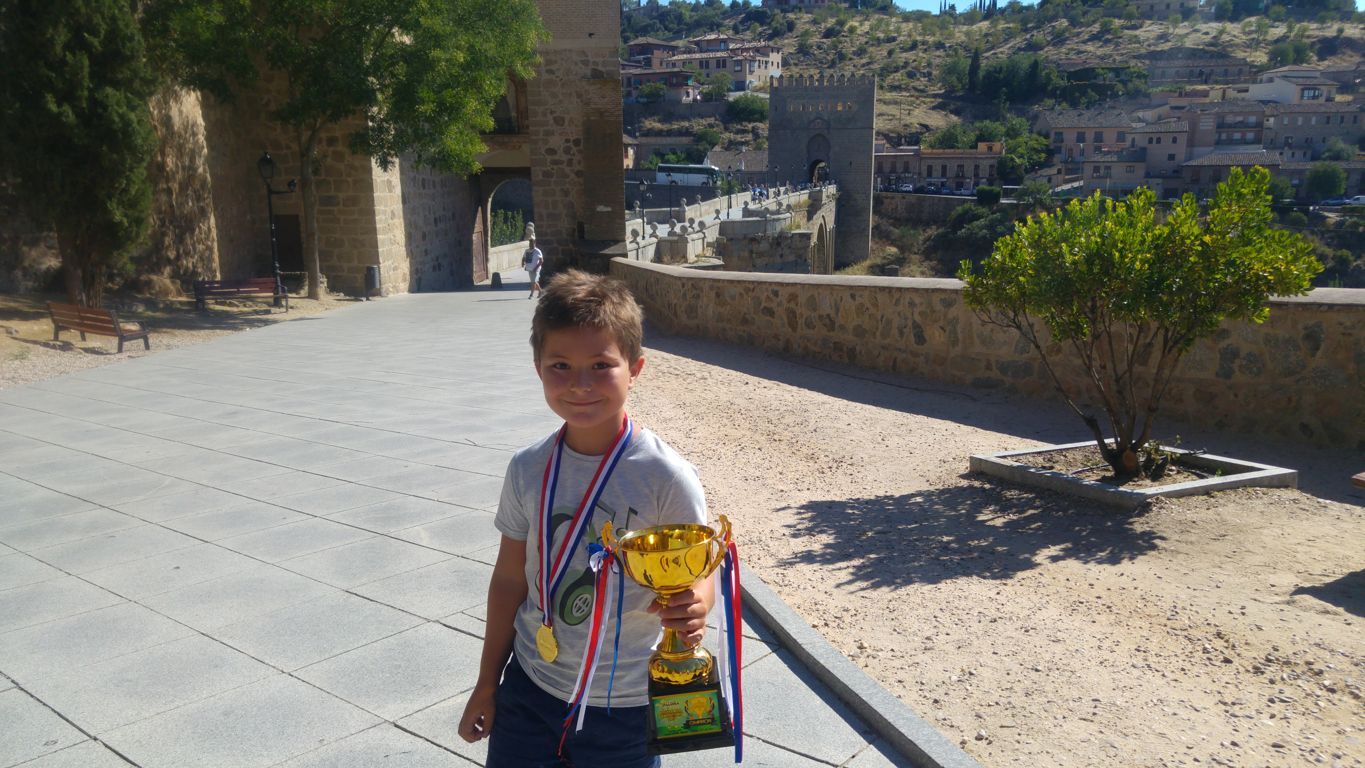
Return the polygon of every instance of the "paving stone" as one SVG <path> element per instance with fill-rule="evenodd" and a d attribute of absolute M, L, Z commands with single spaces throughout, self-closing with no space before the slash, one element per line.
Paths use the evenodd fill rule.
<path fill-rule="evenodd" d="M 51 487 L 55 490 L 106 506 L 160 497 L 190 490 L 195 486 L 184 480 L 156 473 L 137 470 L 124 466 L 119 477 L 104 479 L 82 476 L 74 479 L 61 481 L 49 481 Z"/>
<path fill-rule="evenodd" d="M 4 723 L 4 738 L 0 738 L 0 765 L 13 766 L 88 740 L 86 736 L 61 719 L 57 714 L 19 689 L 15 688 L 0 693 L 0 723 Z"/>
<path fill-rule="evenodd" d="M 337 587 L 348 588 L 407 572 L 451 558 L 449 554 L 389 538 L 376 536 L 365 540 L 281 562 L 279 566 Z"/>
<path fill-rule="evenodd" d="M 478 675 L 477 664 L 451 664 L 452 659 L 477 659 L 482 652 L 482 643 L 478 640 L 435 623 L 428 623 L 299 670 L 295 675 L 343 699 L 389 720 L 394 721 L 472 687 Z"/>
<path fill-rule="evenodd" d="M 847 763 L 847 768 L 908 768 L 914 765 L 909 759 L 892 749 L 880 740 L 876 740 L 865 748 L 852 760 Z"/>
<path fill-rule="evenodd" d="M 234 507 L 165 521 L 161 525 L 206 541 L 216 541 L 252 532 L 310 519 L 308 515 L 260 501 L 249 501 Z"/>
<path fill-rule="evenodd" d="M 489 565 L 496 565 L 496 561 L 500 548 L 500 541 L 499 544 L 489 547 L 468 552 L 462 554 L 463 557 L 485 563 Z"/>
<path fill-rule="evenodd" d="M 427 494 L 438 489 L 468 483 L 479 479 L 483 476 L 454 469 L 424 465 L 418 465 L 400 470 L 371 477 L 364 481 L 366 485 L 402 493 L 417 494 Z"/>
<path fill-rule="evenodd" d="M 137 604 L 125 602 L 108 607 L 0 634 L 0 668 L 5 674 L 25 682 L 65 672 L 194 634 L 193 630 Z"/>
<path fill-rule="evenodd" d="M 479 475 L 467 482 L 435 490 L 427 495 L 431 498 L 476 509 L 486 509 L 497 505 L 500 498 L 504 478 Z"/>
<path fill-rule="evenodd" d="M 458 725 L 470 693 L 466 691 L 434 704 L 399 721 L 400 725 L 432 741 L 481 766 L 486 763 L 488 741 L 484 739 L 471 744 L 464 741 L 458 734 Z"/>
<path fill-rule="evenodd" d="M 393 532 L 392 536 L 417 544 L 453 554 L 464 554 L 484 549 L 499 544 L 502 534 L 493 526 L 493 517 L 483 512 L 468 512 L 433 522 Z"/>
<path fill-rule="evenodd" d="M 324 516 L 359 507 L 400 498 L 400 494 L 380 489 L 355 485 L 347 483 L 304 493 L 279 497 L 271 500 L 271 503 L 299 511 L 307 514 Z"/>
<path fill-rule="evenodd" d="M 21 768 L 130 768 L 132 764 L 127 762 L 96 741 L 88 740 L 43 756 L 37 759 L 23 764 Z"/>
<path fill-rule="evenodd" d="M 218 540 L 220 546 L 269 562 L 276 562 L 372 538 L 374 533 L 327 519 L 310 517 L 300 521 L 277 526 L 254 532 Z"/>
<path fill-rule="evenodd" d="M 66 674 L 39 678 L 26 685 L 34 695 L 88 732 L 96 735 L 276 674 L 276 670 L 205 636 L 195 635 L 87 666 Z"/>
<path fill-rule="evenodd" d="M 7 632 L 124 602 L 122 598 L 73 576 L 67 576 L 0 592 L 0 633 Z"/>
<path fill-rule="evenodd" d="M 68 575 L 49 565 L 22 553 L 14 552 L 10 554 L 0 555 L 0 591 L 62 577 Z"/>
<path fill-rule="evenodd" d="M 348 593 L 335 593 L 236 624 L 231 624 L 214 630 L 214 636 L 226 643 L 285 671 L 291 671 L 360 647 L 423 623 L 423 619 Z"/>
<path fill-rule="evenodd" d="M 79 575 L 103 568 L 197 545 L 202 542 L 188 536 L 154 525 L 141 525 L 31 551 L 32 556 L 70 573 Z"/>
<path fill-rule="evenodd" d="M 97 508 L 83 512 L 78 512 L 35 522 L 0 529 L 0 541 L 20 551 L 29 551 L 135 526 L 146 525 L 143 521 L 109 509 Z"/>
<path fill-rule="evenodd" d="M 464 613 L 456 613 L 444 617 L 440 620 L 442 624 L 480 639 L 484 638 L 487 622 Z"/>
<path fill-rule="evenodd" d="M 150 522 L 161 522 L 172 519 L 210 512 L 244 504 L 250 500 L 240 495 L 201 485 L 196 485 L 189 490 L 179 493 L 150 499 L 114 504 L 113 509 Z"/>
<path fill-rule="evenodd" d="M 846 707 L 822 689 L 818 693 L 792 670 L 800 666 L 783 650 L 745 668 L 745 731 L 767 742 L 800 750 L 803 754 L 840 766 L 860 751 L 872 737 L 870 730 L 860 724 Z M 820 734 L 819 739 L 810 739 L 811 732 Z M 803 713 L 801 717 L 792 717 L 793 712 Z"/>
<path fill-rule="evenodd" d="M 149 607 L 197 629 L 205 631 L 231 623 L 235 623 L 335 592 L 333 588 L 274 566 L 259 565 L 208 581 L 146 598 L 143 602 Z"/>
<path fill-rule="evenodd" d="M 379 721 L 373 716 L 290 676 L 278 675 L 103 734 L 104 740 L 144 768 L 185 768 L 189 766 L 232 766 L 236 768 L 265 768 L 372 727 Z"/>
<path fill-rule="evenodd" d="M 351 589 L 357 594 L 429 619 L 439 618 L 485 603 L 492 570 L 489 566 L 460 558 L 451 558 L 441 562 L 385 579 L 365 584 Z"/>
<path fill-rule="evenodd" d="M 466 508 L 411 496 L 403 496 L 394 499 L 329 515 L 329 519 L 345 523 L 379 533 L 386 533 L 424 524 L 466 512 Z"/>
<path fill-rule="evenodd" d="M 813 768 L 829 764 L 779 746 L 773 745 L 749 736 L 743 743 L 742 765 L 746 768 Z M 717 766 L 734 764 L 733 747 L 702 750 L 661 756 L 661 768 L 713 768 Z"/>
<path fill-rule="evenodd" d="M 0 506 L 0 528 L 29 524 L 63 515 L 95 509 L 98 505 L 90 501 L 61 493 L 12 477 L 13 482 L 0 489 L 0 497 L 5 499 L 6 503 Z"/>
<path fill-rule="evenodd" d="M 260 565 L 256 560 L 213 544 L 200 544 L 183 549 L 86 573 L 83 578 L 131 600 L 137 600 L 203 582 Z"/>
<path fill-rule="evenodd" d="M 222 490 L 261 501 L 268 501 L 279 497 L 299 494 L 337 486 L 342 482 L 332 478 L 303 471 L 289 471 L 265 477 L 217 484 Z"/>
<path fill-rule="evenodd" d="M 468 768 L 469 762 L 389 724 L 383 724 L 281 764 L 277 768 Z"/>

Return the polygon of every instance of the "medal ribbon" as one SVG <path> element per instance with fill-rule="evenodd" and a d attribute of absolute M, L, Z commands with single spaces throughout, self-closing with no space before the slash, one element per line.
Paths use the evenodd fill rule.
<path fill-rule="evenodd" d="M 721 690 L 726 694 L 725 699 L 735 739 L 735 760 L 737 764 L 742 762 L 743 734 L 742 677 L 742 611 L 739 562 L 736 546 L 732 540 L 728 545 L 717 583 L 722 612 L 719 628 L 720 642 L 719 674 Z"/>
<path fill-rule="evenodd" d="M 593 611 L 582 662 L 576 678 L 576 683 L 563 724 L 559 748 L 560 757 L 571 726 L 575 725 L 575 714 L 577 714 L 575 732 L 582 730 L 587 709 L 585 705 L 596 671 L 598 658 L 605 643 L 606 623 L 603 619 L 610 611 L 607 605 L 611 595 L 608 585 L 610 575 L 615 571 L 618 583 L 623 590 L 624 580 L 612 549 L 597 543 L 589 544 L 591 567 L 596 575 Z M 609 701 L 615 672 L 616 655 L 619 651 L 619 641 L 623 593 L 618 595 L 615 601 L 616 616 L 616 638 L 613 653 L 612 678 L 609 682 L 608 695 Z"/>
<path fill-rule="evenodd" d="M 543 626 L 553 627 L 552 598 L 566 574 L 574 552 L 591 522 L 592 513 L 611 475 L 630 442 L 633 431 L 633 423 L 627 414 L 612 445 L 602 459 L 571 521 L 558 551 L 552 554 L 553 529 L 551 523 L 554 497 L 561 463 L 567 424 L 560 429 L 556 437 L 555 447 L 547 461 L 541 492 L 540 531 L 538 538 L 540 565 L 538 577 L 539 597 Z"/>

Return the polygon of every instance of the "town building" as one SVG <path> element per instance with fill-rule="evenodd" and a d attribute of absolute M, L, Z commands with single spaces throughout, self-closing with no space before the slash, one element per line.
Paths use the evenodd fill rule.
<path fill-rule="evenodd" d="M 664 68 L 664 62 L 670 57 L 677 54 L 683 46 L 681 43 L 670 42 L 648 37 L 641 37 L 627 43 L 627 61 L 642 67 L 654 69 Z"/>
<path fill-rule="evenodd" d="M 820 8 L 831 4 L 831 0 L 763 0 L 762 6 L 770 8 L 803 8 L 807 9 L 816 8 Z"/>
<path fill-rule="evenodd" d="M 1182 166 L 1181 173 L 1182 191 L 1191 193 L 1200 198 L 1212 197 L 1218 184 L 1227 180 L 1233 168 L 1239 168 L 1246 172 L 1257 166 L 1265 167 L 1272 175 L 1280 175 L 1282 160 L 1280 153 L 1272 150 L 1257 149 L 1244 151 L 1211 153 L 1186 162 Z"/>
<path fill-rule="evenodd" d="M 1263 131 L 1266 106 L 1259 102 L 1242 100 L 1190 104 L 1185 111 L 1185 118 L 1190 124 L 1191 157 L 1195 158 L 1214 151 L 1239 151 L 1243 149 L 1260 148 L 1263 144 Z"/>
<path fill-rule="evenodd" d="M 732 90 L 748 90 L 767 83 L 770 77 L 779 77 L 782 73 L 782 49 L 765 41 L 751 41 L 722 33 L 709 33 L 689 40 L 690 47 L 664 59 L 665 68 L 694 71 L 703 76 L 724 73 L 730 77 Z"/>
<path fill-rule="evenodd" d="M 1124 196 L 1141 186 L 1152 186 L 1146 177 L 1145 167 L 1148 150 L 1143 148 L 1127 148 L 1114 152 L 1098 152 L 1084 160 L 1082 174 L 1083 193 L 1087 195 L 1097 190 L 1109 196 L 1118 197 Z"/>
<path fill-rule="evenodd" d="M 1137 0 L 1132 3 L 1139 17 L 1147 19 L 1164 20 L 1168 18 L 1173 14 L 1179 15 L 1183 18 L 1187 18 L 1199 11 L 1199 0 Z"/>
<path fill-rule="evenodd" d="M 917 186 L 932 185 L 941 189 L 972 190 L 980 186 L 997 184 L 998 164 L 1004 153 L 1004 142 L 978 142 L 974 149 L 935 149 L 916 146 L 892 148 L 879 141 L 874 148 L 874 184 L 881 189 L 892 188 L 905 184 Z"/>
<path fill-rule="evenodd" d="M 1324 77 L 1321 69 L 1310 67 L 1290 66 L 1270 70 L 1259 75 L 1257 81 L 1247 88 L 1247 98 L 1259 101 L 1286 104 L 1329 102 L 1333 100 L 1340 84 Z"/>
<path fill-rule="evenodd" d="M 675 69 L 657 69 L 628 67 L 623 65 L 621 71 L 622 93 L 625 104 L 639 103 L 639 93 L 641 86 L 652 83 L 663 84 L 664 90 L 663 101 L 669 103 L 691 104 L 701 99 L 701 89 L 688 71 Z"/>
<path fill-rule="evenodd" d="M 1178 47 L 1153 52 L 1147 56 L 1148 83 L 1152 86 L 1183 83 L 1196 84 L 1234 83 L 1246 81 L 1254 71 L 1251 64 L 1245 59 L 1214 50 L 1188 47 Z"/>
<path fill-rule="evenodd" d="M 1118 151 L 1128 146 L 1128 132 L 1136 125 L 1133 119 L 1125 110 L 1055 110 L 1043 113 L 1035 123 L 1035 130 L 1049 137 L 1055 159 L 1065 164 L 1080 164 L 1090 153 Z"/>
<path fill-rule="evenodd" d="M 1264 146 L 1275 148 L 1303 148 L 1311 152 L 1314 158 L 1318 157 L 1331 138 L 1338 138 L 1352 146 L 1365 130 L 1365 103 L 1339 101 L 1320 103 L 1274 104 L 1266 106 L 1264 136 Z"/>
<path fill-rule="evenodd" d="M 1129 133 L 1129 149 L 1144 149 L 1145 176 L 1151 179 L 1171 180 L 1179 178 L 1181 166 L 1191 157 L 1189 122 L 1179 118 L 1134 127 Z"/>

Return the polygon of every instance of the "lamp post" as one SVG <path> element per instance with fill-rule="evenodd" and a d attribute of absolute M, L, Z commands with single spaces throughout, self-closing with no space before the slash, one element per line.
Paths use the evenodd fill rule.
<path fill-rule="evenodd" d="M 734 188 L 733 171 L 728 165 L 725 176 L 726 180 L 727 204 L 727 219 L 729 215 L 729 211 L 733 208 L 733 192 Z"/>
<path fill-rule="evenodd" d="M 275 190 L 271 183 L 277 168 L 276 164 L 268 151 L 263 153 L 257 164 L 258 171 L 265 184 L 267 192 L 267 206 L 270 234 L 270 238 L 273 274 L 275 281 L 275 289 L 274 306 L 280 306 L 284 291 L 281 276 L 279 262 L 276 229 L 273 213 L 273 197 L 277 195 L 294 193 L 296 186 L 295 180 L 290 179 L 285 190 Z"/>
<path fill-rule="evenodd" d="M 669 192 L 669 206 L 670 216 L 672 215 L 673 205 L 674 190 L 678 183 L 673 178 L 673 174 L 670 172 L 665 174 L 667 181 Z"/>

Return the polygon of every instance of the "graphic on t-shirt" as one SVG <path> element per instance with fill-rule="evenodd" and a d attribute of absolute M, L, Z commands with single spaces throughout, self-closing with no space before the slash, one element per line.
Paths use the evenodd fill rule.
<path fill-rule="evenodd" d="M 557 620 L 571 626 L 575 626 L 587 620 L 591 615 L 594 596 L 593 573 L 589 567 L 573 575 L 567 574 L 558 591 L 556 610 Z M 592 524 L 594 540 L 600 542 L 602 512 L 614 527 L 618 525 L 616 512 L 599 500 L 594 510 L 594 518 Z M 558 539 L 560 527 L 571 520 L 575 509 L 563 506 L 551 516 L 552 540 Z M 640 517 L 635 509 L 628 507 L 622 528 L 628 530 L 632 517 Z"/>

